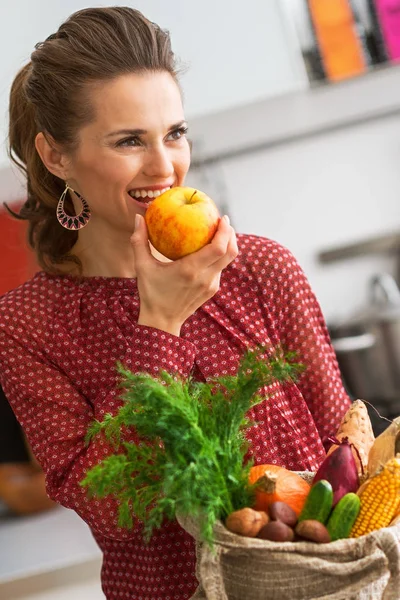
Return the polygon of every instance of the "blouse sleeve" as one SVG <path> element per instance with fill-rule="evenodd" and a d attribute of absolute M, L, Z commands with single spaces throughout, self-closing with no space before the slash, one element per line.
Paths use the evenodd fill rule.
<path fill-rule="evenodd" d="M 88 427 L 94 419 L 101 420 L 106 413 L 115 413 L 120 403 L 116 397 L 115 389 L 90 402 L 79 392 L 65 375 L 57 369 L 42 355 L 31 348 L 24 347 L 16 338 L 2 331 L 0 335 L 0 369 L 1 383 L 16 416 L 23 428 L 35 454 L 45 473 L 47 493 L 55 501 L 68 508 L 75 510 L 92 529 L 96 533 L 108 538 L 122 540 L 132 538 L 140 525 L 137 521 L 131 530 L 117 527 L 117 502 L 109 498 L 101 499 L 89 499 L 87 489 L 78 485 L 88 470 L 111 453 L 112 449 L 100 435 L 93 439 L 88 446 L 84 443 Z M 177 337 L 162 333 L 154 329 L 137 325 L 141 342 L 151 342 L 153 352 L 159 359 L 156 365 L 149 356 L 140 359 L 142 353 L 138 351 L 131 368 L 137 372 L 146 371 L 156 375 L 160 363 L 171 373 L 184 377 L 188 376 L 194 361 L 194 345 Z M 128 441 L 135 441 L 132 433 Z"/>
<path fill-rule="evenodd" d="M 275 321 L 278 325 L 280 338 L 285 349 L 296 352 L 297 361 L 302 363 L 306 367 L 297 384 L 311 412 L 321 439 L 335 434 L 342 417 L 350 405 L 350 400 L 344 388 L 335 354 L 330 339 L 327 327 L 319 304 L 303 271 L 291 253 L 285 248 L 275 265 L 273 278 L 277 295 L 274 305 Z"/>

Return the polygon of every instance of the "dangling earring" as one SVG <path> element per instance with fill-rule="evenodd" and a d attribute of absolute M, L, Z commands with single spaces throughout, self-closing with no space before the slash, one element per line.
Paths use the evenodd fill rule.
<path fill-rule="evenodd" d="M 66 186 L 59 200 L 56 211 L 57 221 L 65 228 L 69 230 L 79 230 L 86 226 L 91 216 L 90 208 L 87 202 L 79 193 L 74 190 L 66 183 Z M 80 214 L 72 216 L 67 214 L 64 209 L 64 203 L 68 190 L 76 194 L 76 195 L 80 200 L 82 204 L 82 210 Z"/>

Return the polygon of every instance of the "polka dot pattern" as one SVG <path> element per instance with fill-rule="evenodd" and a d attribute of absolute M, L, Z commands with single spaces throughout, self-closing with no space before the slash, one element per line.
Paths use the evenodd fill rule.
<path fill-rule="evenodd" d="M 334 432 L 350 402 L 342 386 L 337 364 L 319 306 L 301 269 L 289 251 L 273 241 L 250 235 L 238 235 L 239 256 L 222 274 L 219 292 L 183 324 L 180 338 L 138 323 L 139 298 L 135 280 L 95 277 L 82 280 L 39 273 L 33 279 L 2 297 L 0 301 L 0 374 L 4 390 L 46 474 L 48 494 L 59 503 L 74 510 L 87 522 L 104 554 L 102 577 L 103 589 L 108 600 L 181 600 L 190 598 L 196 588 L 194 543 L 176 522 L 164 524 L 147 546 L 142 539 L 140 521 L 130 531 L 117 527 L 117 507 L 112 499 L 92 500 L 78 484 L 87 470 L 113 451 L 104 439 L 96 439 L 86 446 L 83 440 L 89 423 L 117 410 L 120 403 L 117 393 L 115 365 L 118 360 L 134 371 L 146 371 L 156 376 L 161 368 L 183 378 L 191 374 L 199 380 L 235 373 L 244 348 L 261 343 L 271 350 L 279 344 L 298 353 L 298 360 L 308 367 L 296 384 L 273 384 L 263 391 L 264 401 L 252 409 L 250 417 L 254 424 L 249 431 L 250 452 L 256 463 L 270 462 L 294 469 L 315 469 L 324 457 L 321 438 Z M 127 439 L 136 442 L 134 432 L 127 432 Z"/>

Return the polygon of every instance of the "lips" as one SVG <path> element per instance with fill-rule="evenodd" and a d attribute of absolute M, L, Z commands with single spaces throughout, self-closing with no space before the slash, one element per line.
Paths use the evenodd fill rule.
<path fill-rule="evenodd" d="M 141 198 L 135 198 L 130 192 L 129 194 L 130 196 L 134 201 L 143 206 L 149 206 L 154 199 L 155 198 L 144 197 L 146 198 L 139 197 Z"/>

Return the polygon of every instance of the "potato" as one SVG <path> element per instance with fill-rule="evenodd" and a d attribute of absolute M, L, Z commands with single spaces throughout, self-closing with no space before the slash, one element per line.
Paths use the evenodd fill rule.
<path fill-rule="evenodd" d="M 232 513 L 225 519 L 225 525 L 228 530 L 234 533 L 248 537 L 256 537 L 261 528 L 269 522 L 269 516 L 264 512 L 254 510 L 250 508 L 243 508 Z"/>
<path fill-rule="evenodd" d="M 281 521 L 271 521 L 260 530 L 257 537 L 261 539 L 280 542 L 293 541 L 294 537 L 294 533 L 293 529 Z"/>
<path fill-rule="evenodd" d="M 286 503 L 282 501 L 275 501 L 269 506 L 268 511 L 271 520 L 276 521 L 281 521 L 287 525 L 291 527 L 295 526 L 297 522 L 297 516 L 295 511 Z"/>
<path fill-rule="evenodd" d="M 318 543 L 328 543 L 331 541 L 329 533 L 326 527 L 320 522 L 316 520 L 308 519 L 309 520 L 300 521 L 297 525 L 295 529 L 295 533 L 301 538 L 305 540 L 312 541 Z"/>

